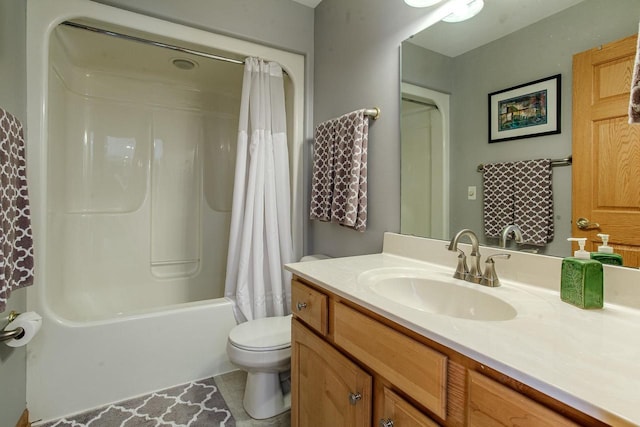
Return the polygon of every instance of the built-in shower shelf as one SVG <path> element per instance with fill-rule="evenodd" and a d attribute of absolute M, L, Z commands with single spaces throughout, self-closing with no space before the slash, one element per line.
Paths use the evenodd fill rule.
<path fill-rule="evenodd" d="M 151 263 L 151 271 L 154 276 L 160 278 L 174 278 L 191 276 L 196 274 L 199 270 L 200 260 L 185 260 L 183 261 L 177 261 L 155 262 Z"/>

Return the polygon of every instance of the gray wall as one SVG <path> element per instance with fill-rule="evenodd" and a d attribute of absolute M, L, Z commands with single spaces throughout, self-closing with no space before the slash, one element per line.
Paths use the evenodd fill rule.
<path fill-rule="evenodd" d="M 452 94 L 452 117 L 464 117 L 464 123 L 452 122 L 452 178 L 451 231 L 463 228 L 482 229 L 481 197 L 474 201 L 467 201 L 467 186 L 474 185 L 481 189 L 481 175 L 475 171 L 478 164 L 484 162 L 527 159 L 538 151 L 546 157 L 564 157 L 571 153 L 571 61 L 574 53 L 638 32 L 639 0 L 588 0 L 582 4 L 508 38 L 452 59 L 432 52 L 425 60 L 413 63 L 417 70 L 409 69 L 405 60 L 402 67 L 408 82 Z M 324 0 L 316 9 L 314 124 L 357 108 L 379 105 L 383 111 L 382 118 L 370 127 L 369 162 L 369 227 L 366 233 L 357 233 L 332 224 L 310 223 L 311 251 L 339 256 L 380 251 L 383 231 L 398 231 L 400 218 L 399 183 L 400 176 L 399 145 L 398 45 L 419 28 L 421 10 L 407 7 L 400 1 Z M 558 135 L 491 144 L 487 143 L 487 93 L 558 73 L 562 74 L 562 134 Z M 567 236 L 570 232 L 570 203 L 571 167 L 554 168 L 555 199 L 565 201 L 564 207 L 556 210 L 557 234 Z M 559 236 L 550 247 L 551 252 L 568 253 L 570 246 Z M 505 52 L 515 53 L 519 67 L 507 66 Z"/>
<path fill-rule="evenodd" d="M 315 37 L 314 124 L 360 108 L 380 107 L 382 111 L 381 118 L 371 124 L 369 131 L 368 170 L 368 218 L 367 231 L 360 233 L 334 224 L 311 221 L 308 229 L 309 251 L 334 256 L 343 256 L 379 252 L 382 247 L 383 231 L 399 232 L 400 228 L 400 180 L 399 117 L 400 100 L 399 95 L 399 46 L 402 41 L 419 30 L 428 11 L 409 7 L 399 0 L 323 0 L 315 10 Z"/>
<path fill-rule="evenodd" d="M 452 94 L 454 85 L 454 59 L 449 57 L 405 41 L 402 45 L 401 59 L 402 63 L 401 70 L 402 81 L 408 83 L 444 93 Z"/>
<path fill-rule="evenodd" d="M 26 0 L 1 0 L 0 8 L 0 106 L 13 114 L 25 124 L 26 118 Z M 14 426 L 26 406 L 26 351 L 24 347 L 14 349 L 0 343 L 0 386 L 2 390 L 0 394 L 0 426 Z M 12 293 L 5 311 L 0 314 L 0 327 L 5 325 L 5 318 L 12 309 L 21 312 L 26 310 L 26 289 L 20 289 Z"/>
<path fill-rule="evenodd" d="M 576 53 L 637 33 L 640 8 L 640 0 L 588 0 L 506 37 L 453 59 L 454 89 L 452 99 L 452 154 L 452 182 L 451 229 L 471 228 L 482 231 L 482 200 L 470 201 L 466 198 L 467 186 L 472 185 L 482 188 L 481 174 L 476 172 L 477 164 L 484 163 L 546 157 L 563 158 L 572 153 L 572 57 Z M 562 74 L 561 113 L 561 134 L 488 144 L 487 94 L 555 74 Z M 571 235 L 571 167 L 555 167 L 553 173 L 556 237 L 545 249 L 547 254 L 570 256 L 570 245 L 565 239 Z"/>
<path fill-rule="evenodd" d="M 314 9 L 289 0 L 118 0 L 92 0 L 94 1 L 170 21 L 263 44 L 311 56 L 313 49 L 313 25 Z"/>

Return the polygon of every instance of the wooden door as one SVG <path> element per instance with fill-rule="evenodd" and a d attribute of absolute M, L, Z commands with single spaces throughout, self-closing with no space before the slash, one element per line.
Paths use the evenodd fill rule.
<path fill-rule="evenodd" d="M 616 252 L 623 256 L 624 265 L 636 267 L 640 264 L 640 125 L 628 125 L 629 94 L 638 36 L 634 35 L 612 43 L 577 54 L 573 58 L 573 180 L 572 233 L 574 237 L 588 237 L 586 250 L 595 252 L 600 241 L 597 233 L 610 234 L 610 244 Z M 581 217 L 598 224 L 587 230 L 578 228 L 577 221 Z"/>
<path fill-rule="evenodd" d="M 292 322 L 292 427 L 369 427 L 371 423 L 372 377 L 309 330 L 294 318 Z"/>

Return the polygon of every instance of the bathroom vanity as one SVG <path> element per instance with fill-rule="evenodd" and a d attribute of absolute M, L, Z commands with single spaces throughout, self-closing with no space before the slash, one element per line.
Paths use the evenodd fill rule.
<path fill-rule="evenodd" d="M 600 311 L 584 311 L 560 302 L 558 292 L 560 259 L 512 253 L 512 259 L 496 265 L 504 284 L 497 288 L 488 288 L 451 278 L 457 257 L 445 249 L 442 241 L 389 234 L 385 235 L 384 253 L 287 265 L 294 275 L 292 286 L 293 321 L 292 330 L 292 426 L 486 426 L 495 425 L 566 426 L 637 425 L 640 421 L 636 386 L 640 381 L 640 369 L 634 366 L 640 354 L 640 316 L 636 308 L 609 303 Z M 614 291 L 614 299 L 625 294 L 624 286 Z M 484 256 L 498 253 L 491 248 L 481 248 Z M 637 272 L 614 271 L 610 276 Z"/>

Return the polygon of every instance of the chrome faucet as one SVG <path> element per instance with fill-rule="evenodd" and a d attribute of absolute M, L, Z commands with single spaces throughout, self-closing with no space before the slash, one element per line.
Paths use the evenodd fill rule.
<path fill-rule="evenodd" d="M 520 244 L 524 243 L 522 232 L 518 226 L 514 224 L 511 224 L 504 227 L 501 232 L 499 239 L 499 246 L 502 248 L 506 248 L 506 242 L 509 234 L 512 230 L 514 234 L 514 239 L 516 243 Z"/>
<path fill-rule="evenodd" d="M 449 251 L 458 252 L 458 264 L 453 277 L 486 286 L 493 287 L 500 286 L 500 282 L 496 273 L 494 263 L 494 258 L 510 258 L 511 254 L 495 254 L 487 258 L 484 275 L 480 267 L 481 257 L 479 250 L 479 242 L 475 233 L 469 229 L 463 229 L 456 234 L 447 247 Z M 468 236 L 471 242 L 472 247 L 470 267 L 467 267 L 466 256 L 462 250 L 457 247 L 460 239 L 464 236 Z M 520 232 L 520 240 L 522 237 Z"/>
<path fill-rule="evenodd" d="M 448 250 L 453 251 L 458 251 L 462 254 L 459 257 L 459 267 L 460 265 L 460 259 L 462 256 L 462 262 L 465 261 L 463 252 L 457 248 L 460 238 L 464 236 L 468 236 L 471 242 L 472 247 L 472 251 L 470 255 L 471 259 L 471 264 L 468 270 L 464 274 L 464 280 L 475 283 L 480 283 L 482 279 L 482 271 L 480 265 L 481 256 L 479 250 L 479 242 L 475 233 L 469 229 L 463 229 L 458 232 L 451 241 L 448 247 Z M 458 276 L 453 276 L 457 278 L 463 278 Z M 456 274 L 458 273 L 458 269 Z"/>

